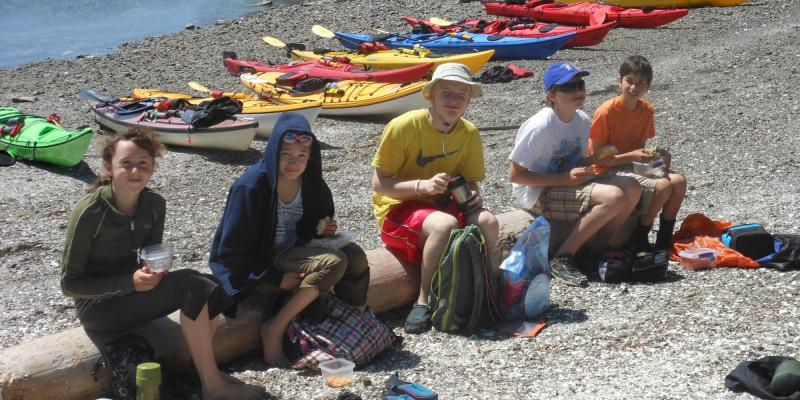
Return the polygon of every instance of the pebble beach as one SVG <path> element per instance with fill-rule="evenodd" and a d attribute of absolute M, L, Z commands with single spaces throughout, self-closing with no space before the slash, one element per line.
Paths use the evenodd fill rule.
<path fill-rule="evenodd" d="M 261 385 L 277 399 L 335 399 L 345 388 L 365 399 L 381 399 L 384 383 L 392 372 L 439 392 L 439 399 L 749 399 L 753 396 L 726 391 L 723 378 L 741 362 L 771 355 L 800 357 L 800 271 L 728 268 L 692 271 L 672 263 L 666 281 L 656 284 L 608 284 L 592 281 L 587 289 L 553 284 L 546 328 L 534 338 L 515 338 L 487 331 L 465 336 L 429 332 L 421 335 L 405 335 L 401 327 L 407 308 L 383 315 L 403 342 L 370 366 L 356 370 L 357 381 L 341 390 L 324 387 L 318 374 L 267 367 L 256 354 L 225 365 L 223 369 L 246 382 Z M 497 214 L 517 208 L 506 174 L 517 126 L 545 105 L 541 77 L 548 63 L 563 59 L 589 71 L 585 111 L 591 115 L 601 103 L 617 94 L 617 70 L 624 57 L 640 53 L 651 61 L 655 76 L 648 96 L 656 111 L 656 137 L 653 144 L 671 150 L 674 168 L 686 176 L 690 186 L 678 222 L 693 212 L 736 223 L 762 223 L 773 233 L 800 234 L 800 97 L 795 94 L 800 83 L 800 0 L 753 0 L 732 8 L 694 8 L 684 18 L 657 29 L 614 29 L 599 46 L 561 50 L 547 60 L 515 60 L 512 64 L 534 71 L 534 77 L 484 86 L 485 96 L 472 102 L 465 117 L 482 129 L 487 179 L 481 184 L 485 205 Z M 310 29 L 313 23 L 347 32 L 410 31 L 400 17 L 487 18 L 479 2 L 400 0 L 382 3 L 368 0 L 315 0 L 283 7 L 264 7 L 246 17 L 123 45 L 113 54 L 31 64 L 0 71 L 0 105 L 17 107 L 32 115 L 59 114 L 65 127 L 98 126 L 77 93 L 89 87 L 113 96 L 126 96 L 135 86 L 193 93 L 186 83 L 194 80 L 214 90 L 243 90 L 237 78 L 225 72 L 222 51 L 234 51 L 242 58 L 287 62 L 285 52 L 261 41 L 265 34 L 312 47 L 340 48 L 338 43 L 315 36 Z M 0 301 L 0 349 L 79 326 L 72 301 L 62 295 L 59 284 L 61 255 L 69 212 L 103 167 L 98 151 L 108 132 L 97 130 L 84 161 L 72 169 L 22 161 L 0 170 Z M 167 200 L 166 241 L 176 242 L 180 256 L 175 266 L 208 272 L 208 249 L 232 182 L 261 156 L 266 141 L 256 139 L 246 152 L 171 147 L 158 164 L 150 186 Z M 319 118 L 311 126 L 324 144 L 323 170 L 335 200 L 339 229 L 359 231 L 358 241 L 366 250 L 381 246 L 371 207 L 370 165 L 386 120 Z M 508 61 L 492 61 L 486 66 L 507 65 Z"/>

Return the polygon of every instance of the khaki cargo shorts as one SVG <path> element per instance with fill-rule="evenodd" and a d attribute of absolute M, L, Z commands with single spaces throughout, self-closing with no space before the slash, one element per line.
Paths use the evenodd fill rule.
<path fill-rule="evenodd" d="M 642 193 L 641 198 L 635 209 L 641 213 L 647 212 L 652 202 L 653 196 L 657 181 L 662 178 L 644 176 L 633 172 L 633 168 L 630 164 L 615 168 L 600 176 L 603 177 L 607 177 L 616 176 L 632 178 L 638 182 L 642 188 Z"/>

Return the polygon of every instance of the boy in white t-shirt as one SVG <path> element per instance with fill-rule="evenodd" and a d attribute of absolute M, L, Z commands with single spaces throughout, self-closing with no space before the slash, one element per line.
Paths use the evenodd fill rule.
<path fill-rule="evenodd" d="M 588 156 L 588 140 L 592 119 L 580 109 L 586 100 L 585 84 L 582 78 L 590 74 L 566 62 L 557 62 L 550 65 L 544 74 L 544 86 L 548 105 L 522 124 L 517 134 L 514 148 L 509 158 L 511 162 L 509 178 L 513 185 L 513 195 L 521 202 L 523 207 L 551 220 L 579 220 L 563 244 L 559 247 L 550 263 L 551 275 L 569 285 L 585 286 L 588 280 L 576 267 L 573 257 L 582 246 L 594 237 L 593 241 L 587 250 L 594 254 L 604 250 L 611 238 L 635 207 L 641 195 L 641 187 L 630 178 L 617 177 L 596 181 Z"/>

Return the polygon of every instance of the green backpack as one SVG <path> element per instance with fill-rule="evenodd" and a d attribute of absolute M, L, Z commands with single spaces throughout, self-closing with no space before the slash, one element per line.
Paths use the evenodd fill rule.
<path fill-rule="evenodd" d="M 468 333 L 480 326 L 493 328 L 502 322 L 498 285 L 488 261 L 488 254 L 485 240 L 478 226 L 470 224 L 464 228 L 452 230 L 448 243 L 432 279 L 429 301 L 432 311 L 431 322 L 438 331 Z"/>

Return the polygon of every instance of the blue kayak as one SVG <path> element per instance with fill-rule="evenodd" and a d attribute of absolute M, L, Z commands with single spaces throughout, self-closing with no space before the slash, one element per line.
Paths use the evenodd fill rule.
<path fill-rule="evenodd" d="M 562 35 L 542 38 L 525 38 L 473 33 L 469 33 L 399 34 L 374 36 L 366 34 L 335 32 L 337 38 L 346 48 L 357 49 L 359 43 L 379 40 L 390 48 L 412 48 L 417 44 L 438 53 L 468 53 L 489 50 L 496 50 L 493 59 L 542 59 L 553 55 L 575 36 L 575 32 Z"/>

